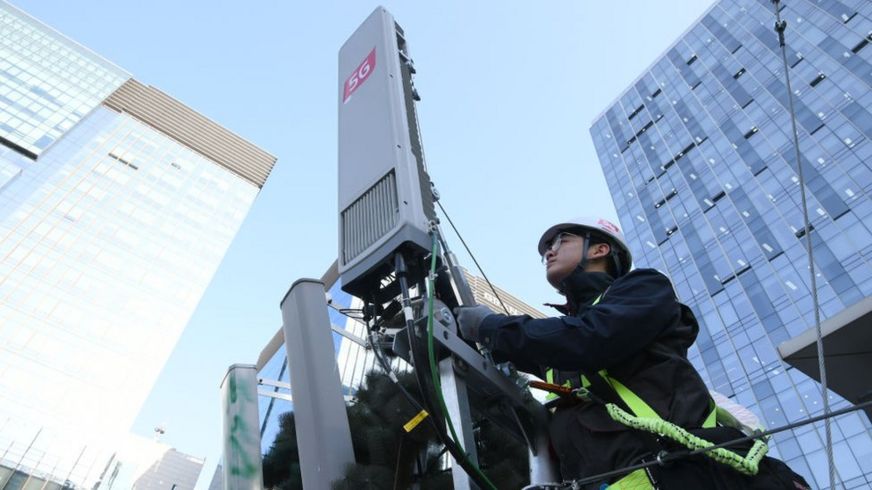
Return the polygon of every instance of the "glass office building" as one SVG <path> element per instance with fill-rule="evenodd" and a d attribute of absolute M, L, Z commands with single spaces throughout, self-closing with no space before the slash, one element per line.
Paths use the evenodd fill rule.
<path fill-rule="evenodd" d="M 799 0 L 782 3 L 781 15 L 787 22 L 788 57 L 800 139 L 801 163 L 809 192 L 809 210 L 813 231 L 805 237 L 781 53 L 773 27 L 775 16 L 770 0 L 724 0 L 716 3 L 593 122 L 591 135 L 638 267 L 654 267 L 670 275 L 682 300 L 694 309 L 702 330 L 689 356 L 712 388 L 759 413 L 771 428 L 822 414 L 819 384 L 780 360 L 776 346 L 815 325 L 804 241 L 813 240 L 822 318 L 829 318 L 872 294 L 872 45 L 872 3 L 865 0 Z M 833 443 L 839 488 L 868 488 L 872 481 L 872 424 L 860 411 L 833 420 Z M 817 488 L 829 487 L 822 423 L 774 435 L 771 452 L 788 462 Z M 831 393 L 831 408 L 843 408 L 850 403 Z"/>
<path fill-rule="evenodd" d="M 24 13 L 4 3 L 0 3 L 0 54 L 0 136 L 5 146 L 12 146 L 19 152 L 34 159 L 53 142 L 82 119 L 131 76 L 124 71 L 31 18 Z"/>
<path fill-rule="evenodd" d="M 130 75 L 7 3 L 0 2 L 0 488 L 94 488 L 108 469 L 119 440 L 123 439 L 275 161 L 273 157 L 156 89 L 137 82 Z"/>

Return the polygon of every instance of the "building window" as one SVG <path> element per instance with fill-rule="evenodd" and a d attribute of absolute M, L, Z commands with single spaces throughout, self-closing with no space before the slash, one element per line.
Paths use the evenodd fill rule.
<path fill-rule="evenodd" d="M 133 169 L 134 170 L 138 170 L 139 168 L 138 166 L 127 160 L 111 152 L 108 155 L 112 158 L 121 163 Z"/>
<path fill-rule="evenodd" d="M 640 105 L 628 116 L 628 120 L 632 120 L 637 114 L 643 110 L 644 106 L 645 105 Z"/>
<path fill-rule="evenodd" d="M 658 208 L 662 206 L 669 200 L 674 197 L 677 193 L 676 189 L 673 188 L 665 197 L 656 203 L 655 202 L 654 208 Z"/>
<path fill-rule="evenodd" d="M 872 41 L 872 34 L 869 34 L 869 35 L 862 39 L 858 44 L 853 47 L 851 51 L 855 54 L 856 54 Z"/>
<path fill-rule="evenodd" d="M 801 238 L 805 236 L 806 232 L 805 227 L 802 228 L 797 230 L 794 234 L 797 238 Z M 815 227 L 813 224 L 809 224 L 809 231 L 814 231 Z"/>

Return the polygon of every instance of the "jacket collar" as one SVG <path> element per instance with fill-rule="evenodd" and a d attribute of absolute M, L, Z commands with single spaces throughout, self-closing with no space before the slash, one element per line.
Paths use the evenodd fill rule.
<path fill-rule="evenodd" d="M 576 314 L 583 308 L 592 304 L 599 296 L 605 292 L 614 280 L 609 274 L 602 272 L 586 272 L 581 267 L 577 267 L 570 275 L 561 282 L 561 292 L 566 296 L 567 302 L 564 308 L 568 314 Z"/>

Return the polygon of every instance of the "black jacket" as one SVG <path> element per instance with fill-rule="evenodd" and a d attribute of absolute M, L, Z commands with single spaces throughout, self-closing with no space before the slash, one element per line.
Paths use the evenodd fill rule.
<path fill-rule="evenodd" d="M 575 315 L 541 319 L 524 316 L 490 315 L 480 325 L 479 338 L 492 352 L 496 362 L 512 361 L 518 369 L 543 377 L 546 368 L 558 369 L 557 382 L 578 378 L 578 369 L 591 374 L 603 369 L 640 397 L 663 418 L 688 429 L 700 427 L 710 409 L 710 394 L 686 355 L 698 332 L 698 325 L 690 309 L 678 302 L 669 278 L 653 269 L 638 269 L 616 280 L 609 286 L 596 305 L 590 305 L 598 294 L 579 295 L 570 284 L 565 292 L 570 301 L 568 307 Z M 562 477 L 568 479 L 589 476 L 635 463 L 651 451 L 650 438 L 611 420 L 601 404 L 590 403 L 557 409 L 551 422 L 552 443 L 560 461 Z"/>
<path fill-rule="evenodd" d="M 561 286 L 568 299 L 567 310 L 571 315 L 557 318 L 533 319 L 528 316 L 491 315 L 485 318 L 479 329 L 479 339 L 490 348 L 497 362 L 511 360 L 519 369 L 544 377 L 547 367 L 558 369 L 556 382 L 578 380 L 581 370 L 592 375 L 602 369 L 633 391 L 664 419 L 672 422 L 713 443 L 726 442 L 743 436 L 738 430 L 727 427 L 699 429 L 710 410 L 710 395 L 701 378 L 686 357 L 687 350 L 695 340 L 699 327 L 690 309 L 677 301 L 669 279 L 653 269 L 639 269 L 611 282 L 607 276 L 575 271 Z M 610 419 L 601 403 L 592 402 L 556 408 L 549 427 L 553 447 L 559 459 L 562 478 L 567 480 L 588 477 L 637 463 L 662 449 L 670 451 L 680 449 L 666 441 L 661 444 L 648 434 L 628 428 Z M 660 488 L 669 490 L 691 488 L 723 490 L 808 489 L 807 482 L 780 461 L 765 456 L 755 477 L 749 477 L 699 454 L 650 468 Z M 589 484 L 585 488 L 596 489 L 617 479 Z M 750 446 L 733 448 L 743 454 Z M 600 302 L 592 304 L 601 295 Z"/>

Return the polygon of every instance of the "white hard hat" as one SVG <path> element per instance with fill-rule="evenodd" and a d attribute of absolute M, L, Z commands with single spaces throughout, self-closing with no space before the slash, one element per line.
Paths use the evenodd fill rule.
<path fill-rule="evenodd" d="M 632 256 L 619 227 L 606 219 L 587 217 L 579 217 L 552 226 L 543 233 L 538 243 L 538 250 L 540 255 L 544 255 L 547 249 L 547 245 L 561 232 L 572 232 L 572 230 L 581 230 L 589 232 L 594 236 L 600 236 L 608 239 L 619 262 L 618 276 L 630 271 L 632 264 Z"/>

